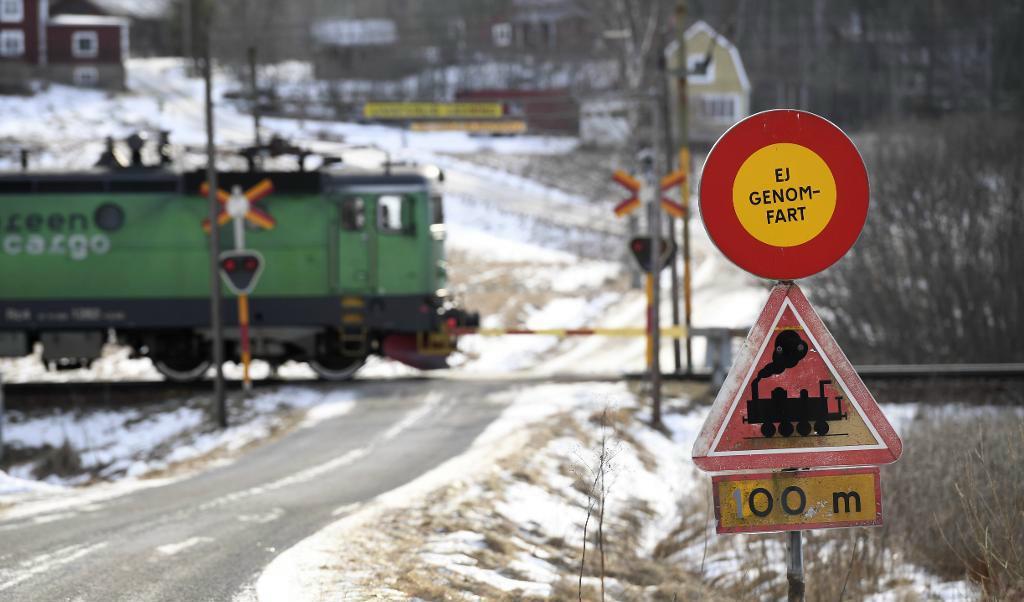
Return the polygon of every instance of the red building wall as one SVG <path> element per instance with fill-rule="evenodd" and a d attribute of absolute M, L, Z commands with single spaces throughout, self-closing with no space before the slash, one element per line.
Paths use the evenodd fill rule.
<path fill-rule="evenodd" d="M 20 29 L 24 33 L 25 53 L 19 57 L 0 57 L 0 61 L 24 62 L 37 65 L 39 57 L 39 0 L 23 0 L 23 20 L 18 23 L 0 22 L 0 29 Z"/>
<path fill-rule="evenodd" d="M 121 63 L 121 27 L 116 25 L 64 25 L 50 24 L 48 28 L 48 62 L 53 63 Z M 98 45 L 98 55 L 93 58 L 75 57 L 72 52 L 72 43 L 73 33 L 80 31 L 97 31 Z"/>

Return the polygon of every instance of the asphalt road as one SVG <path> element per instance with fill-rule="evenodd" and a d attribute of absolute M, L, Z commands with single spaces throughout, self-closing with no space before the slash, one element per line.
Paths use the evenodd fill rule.
<path fill-rule="evenodd" d="M 408 482 L 463 451 L 504 407 L 486 398 L 493 393 L 517 386 L 511 382 L 447 381 L 426 379 L 417 381 L 379 382 L 358 387 L 359 398 L 351 412 L 296 431 L 243 455 L 234 462 L 170 484 L 47 514 L 5 520 L 0 511 L 0 600 L 134 600 L 229 600 L 255 581 L 262 569 L 279 553 L 338 518 L 348 505 L 365 501 Z"/>

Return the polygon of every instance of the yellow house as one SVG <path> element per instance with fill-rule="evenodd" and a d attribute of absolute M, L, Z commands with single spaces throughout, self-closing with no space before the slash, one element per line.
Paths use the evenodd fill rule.
<path fill-rule="evenodd" d="M 687 88 L 690 143 L 712 144 L 733 124 L 750 114 L 750 84 L 738 51 L 734 45 L 703 21 L 697 21 L 684 32 L 686 42 Z M 666 49 L 670 71 L 678 72 L 680 61 L 677 42 L 673 42 Z M 675 86 L 668 86 L 674 95 Z"/>

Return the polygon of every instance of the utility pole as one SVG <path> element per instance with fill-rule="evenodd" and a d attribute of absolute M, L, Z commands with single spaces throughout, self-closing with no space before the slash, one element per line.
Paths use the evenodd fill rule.
<path fill-rule="evenodd" d="M 677 93 L 675 140 L 678 150 L 679 168 L 686 171 L 688 178 L 680 187 L 681 203 L 685 210 L 683 218 L 683 275 L 684 321 L 686 332 L 686 342 L 687 374 L 693 374 L 691 322 L 692 316 L 692 276 L 690 246 L 690 223 L 691 219 L 690 204 L 690 166 L 687 82 L 688 68 L 685 32 L 685 26 L 687 11 L 687 0 L 676 0 L 675 17 L 678 51 L 678 62 L 675 66 Z"/>
<path fill-rule="evenodd" d="M 259 95 L 257 84 L 256 54 L 257 50 L 255 46 L 249 46 L 247 50 L 249 68 L 249 72 L 251 96 L 251 106 L 254 128 L 254 144 L 259 154 L 262 148 L 260 130 Z M 255 163 L 257 170 L 262 169 L 262 161 L 258 154 Z"/>
<path fill-rule="evenodd" d="M 215 413 L 220 428 L 226 428 L 228 424 L 223 375 L 223 336 L 221 318 L 221 289 L 219 273 L 219 262 L 220 242 L 217 221 L 219 210 L 214 131 L 214 121 L 212 95 L 212 74 L 211 39 L 207 32 L 204 54 L 203 71 L 205 86 L 205 109 L 207 144 L 207 171 L 210 235 L 210 280 L 212 347 L 211 354 L 215 369 L 214 392 Z"/>
<path fill-rule="evenodd" d="M 661 112 L 663 123 L 667 125 L 660 129 L 665 133 L 662 142 L 663 158 L 666 173 L 674 171 L 672 167 L 675 162 L 675 158 L 671 120 L 671 112 L 667 63 L 667 58 L 663 51 L 658 54 L 659 73 L 658 98 L 658 108 Z M 671 318 L 673 327 L 678 327 L 680 323 L 678 259 L 674 255 L 670 265 Z M 681 346 L 679 337 L 673 337 L 672 341 L 673 351 L 674 373 L 679 375 L 682 371 L 681 358 Z M 670 215 L 668 219 L 668 239 L 672 245 L 676 246 L 676 219 Z M 686 191 L 686 182 L 680 185 L 684 196 Z M 665 43 L 659 43 L 659 48 L 665 48 Z"/>
<path fill-rule="evenodd" d="M 181 4 L 181 43 L 182 47 L 181 52 L 186 65 L 186 72 L 193 73 L 191 62 L 193 50 L 192 33 L 192 4 L 193 0 L 183 0 Z"/>

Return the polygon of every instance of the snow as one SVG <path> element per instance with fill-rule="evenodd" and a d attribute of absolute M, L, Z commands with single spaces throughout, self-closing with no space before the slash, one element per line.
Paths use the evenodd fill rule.
<path fill-rule="evenodd" d="M 287 550 L 273 560 L 258 579 L 255 589 L 259 600 L 314 599 L 321 594 L 322 580 L 328 579 L 323 567 L 336 565 L 334 557 L 339 546 L 344 546 L 352 530 L 371 524 L 386 512 L 410 503 L 437 488 L 472 475 L 523 445 L 529 425 L 538 423 L 578 403 L 606 399 L 608 395 L 622 393 L 622 385 L 591 384 L 587 385 L 547 385 L 491 395 L 480 402 L 509 404 L 499 418 L 491 423 L 477 438 L 466 452 L 444 463 L 415 480 L 380 496 Z"/>
<path fill-rule="evenodd" d="M 304 426 L 311 426 L 321 421 L 343 415 L 354 407 L 354 392 L 338 391 L 323 394 L 309 388 L 285 387 L 275 391 L 258 394 L 245 400 L 240 407 L 233 407 L 233 425 L 224 430 L 215 430 L 210 423 L 207 409 L 190 402 L 171 401 L 158 408 L 145 406 L 77 413 L 32 415 L 22 416 L 19 412 L 9 411 L 4 433 L 5 442 L 11 449 L 44 447 L 59 448 L 66 443 L 78 453 L 85 472 L 68 477 L 48 475 L 43 482 L 53 485 L 76 485 L 92 480 L 94 474 L 101 479 L 138 478 L 217 451 L 232 452 L 268 437 L 272 431 L 285 424 L 289 413 L 312 408 L 305 418 Z M 7 475 L 18 481 L 28 481 L 36 467 L 34 462 L 11 465 Z M 7 493 L 19 488 L 12 486 L 0 490 Z"/>
<path fill-rule="evenodd" d="M 0 470 L 0 500 L 7 496 L 26 493 L 51 492 L 61 488 L 32 479 L 25 479 L 11 476 L 6 472 Z"/>
<path fill-rule="evenodd" d="M 393 44 L 397 41 L 397 31 L 393 21 L 386 19 L 332 19 L 318 22 L 313 26 L 312 35 L 318 43 L 336 46 L 385 46 Z"/>
<path fill-rule="evenodd" d="M 115 14 L 130 16 L 137 18 L 148 19 L 158 19 L 167 15 L 172 0 L 92 0 L 92 2 L 108 12 Z"/>
<path fill-rule="evenodd" d="M 157 547 L 155 551 L 164 556 L 173 556 L 181 552 L 189 549 L 197 545 L 214 541 L 211 537 L 196 536 L 180 542 L 162 545 Z"/>

